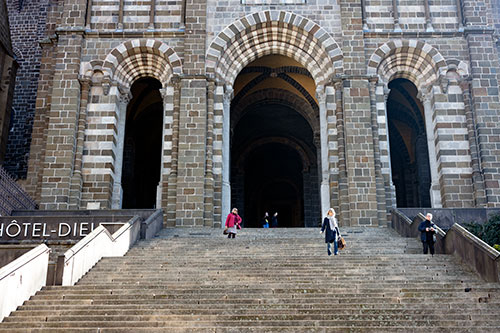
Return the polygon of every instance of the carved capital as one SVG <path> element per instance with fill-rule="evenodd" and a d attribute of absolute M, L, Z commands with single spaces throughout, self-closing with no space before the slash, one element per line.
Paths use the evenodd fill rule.
<path fill-rule="evenodd" d="M 421 90 L 420 88 L 417 94 L 417 98 L 423 103 L 427 103 L 430 102 L 432 98 L 431 89 L 422 88 Z"/>
<path fill-rule="evenodd" d="M 179 75 L 173 74 L 168 84 L 176 89 L 180 89 L 181 79 Z"/>
<path fill-rule="evenodd" d="M 159 91 L 164 102 L 166 100 L 168 96 L 167 89 L 168 88 L 162 88 L 160 89 L 159 90 Z"/>
<path fill-rule="evenodd" d="M 439 84 L 441 88 L 442 92 L 446 94 L 448 89 L 449 84 L 450 86 L 450 80 L 444 75 L 439 78 Z"/>
<path fill-rule="evenodd" d="M 92 84 L 92 82 L 91 78 L 85 75 L 79 75 L 78 78 L 79 83 L 82 90 L 85 90 L 90 88 Z"/>
<path fill-rule="evenodd" d="M 322 85 L 318 85 L 316 89 L 316 98 L 317 98 L 319 103 L 322 104 L 326 103 L 326 98 L 325 87 Z"/>
<path fill-rule="evenodd" d="M 230 85 L 225 85 L 224 88 L 224 95 L 223 102 L 225 105 L 226 107 L 226 103 L 229 105 L 233 97 L 234 91 L 233 87 Z"/>
<path fill-rule="evenodd" d="M 109 95 L 110 90 L 111 86 L 111 80 L 108 76 L 104 76 L 101 83 L 103 89 L 103 93 L 105 96 Z"/>
<path fill-rule="evenodd" d="M 120 104 L 128 104 L 132 98 L 133 97 L 131 92 L 127 92 L 123 93 L 120 93 L 118 97 Z"/>

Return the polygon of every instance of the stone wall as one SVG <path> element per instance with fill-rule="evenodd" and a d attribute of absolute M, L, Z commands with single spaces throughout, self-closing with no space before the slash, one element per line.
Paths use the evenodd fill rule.
<path fill-rule="evenodd" d="M 362 8 L 360 0 L 256 1 L 229 0 L 136 2 L 132 1 L 92 1 L 88 11 L 86 0 L 71 0 L 59 5 L 60 15 L 49 16 L 48 31 L 58 27 L 57 37 L 46 44 L 43 55 L 44 79 L 40 83 L 28 184 L 43 208 L 64 209 L 119 207 L 123 144 L 123 122 L 132 83 L 140 77 L 151 76 L 162 82 L 164 106 L 162 173 L 157 203 L 166 209 L 167 224 L 173 226 L 217 226 L 227 213 L 230 187 L 228 156 L 230 149 L 229 120 L 234 81 L 240 70 L 253 60 L 268 54 L 279 54 L 293 58 L 308 70 L 316 85 L 319 124 L 318 135 L 318 189 L 308 188 L 306 192 L 317 191 L 316 204 L 307 206 L 308 211 L 334 206 L 344 224 L 383 225 L 389 209 L 395 205 L 394 187 L 391 180 L 390 155 L 385 104 L 389 82 L 396 78 L 407 78 L 417 87 L 424 110 L 431 168 L 431 198 L 433 206 L 457 207 L 500 206 L 500 164 L 496 142 L 500 121 L 500 103 L 498 93 L 499 57 L 491 27 L 500 21 L 490 15 L 499 11 L 488 0 L 479 12 L 475 0 L 464 0 L 463 13 L 456 8 L 456 0 L 425 0 L 401 2 L 365 0 Z M 23 171 L 19 156 L 8 160 L 19 172 Z M 38 15 L 43 17 L 47 3 L 37 3 Z M 43 19 L 37 16 L 30 24 L 39 27 Z M 28 131 L 16 128 L 15 135 L 25 135 Z M 15 20 L 21 30 L 21 16 Z M 35 35 L 44 35 L 40 27 Z"/>
<path fill-rule="evenodd" d="M 18 64 L 15 60 L 12 46 L 7 7 L 5 1 L 0 2 L 0 87 L 0 164 L 4 164 L 5 155 L 11 117 L 16 73 L 17 72 Z"/>
<path fill-rule="evenodd" d="M 10 173 L 18 177 L 25 178 L 27 173 L 27 167 L 35 107 L 41 56 L 41 48 L 38 42 L 45 37 L 46 20 L 49 4 L 48 0 L 25 1 L 23 2 L 8 0 L 9 16 L 12 38 L 13 49 L 20 67 L 17 73 L 12 115 L 6 156 L 5 167 Z"/>

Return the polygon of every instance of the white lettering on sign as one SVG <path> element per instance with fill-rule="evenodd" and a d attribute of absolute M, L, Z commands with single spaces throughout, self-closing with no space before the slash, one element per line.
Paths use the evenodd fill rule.
<path fill-rule="evenodd" d="M 59 226 L 58 236 L 60 237 L 64 237 L 68 236 L 71 232 L 71 228 L 69 224 L 65 223 L 60 223 Z M 63 228 L 64 227 L 66 228 L 66 232 L 64 233 L 62 232 Z"/>
<path fill-rule="evenodd" d="M 33 224 L 32 233 L 32 237 L 40 237 L 40 234 L 39 234 L 41 230 L 41 223 L 35 223 Z"/>
<path fill-rule="evenodd" d="M 6 232 L 7 236 L 12 237 L 17 237 L 21 232 L 21 226 L 16 222 L 18 221 L 14 220 L 6 227 Z M 18 228 L 15 234 L 12 234 L 11 231 L 12 227 Z"/>
<path fill-rule="evenodd" d="M 27 237 L 36 238 L 44 237 L 48 238 L 52 237 L 59 238 L 71 236 L 74 237 L 84 237 L 94 230 L 95 226 L 95 223 L 84 222 L 80 223 L 76 222 L 71 224 L 63 222 L 59 223 L 57 228 L 51 228 L 45 223 L 25 223 L 27 222 L 20 223 L 16 220 L 13 220 L 9 223 L 0 223 L 0 237 L 6 236 L 10 238 L 20 237 L 29 238 Z"/>

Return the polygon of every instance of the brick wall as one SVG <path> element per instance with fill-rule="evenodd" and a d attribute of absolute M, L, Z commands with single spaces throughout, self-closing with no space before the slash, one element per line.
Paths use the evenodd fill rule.
<path fill-rule="evenodd" d="M 22 7 L 19 7 L 20 1 L 7 0 L 13 48 L 18 62 L 20 66 L 17 72 L 12 114 L 5 163 L 6 170 L 20 178 L 25 178 L 27 173 L 27 166 L 35 108 L 38 81 L 40 68 L 41 48 L 38 42 L 44 38 L 47 13 L 49 5 L 49 0 L 22 1 Z"/>
<path fill-rule="evenodd" d="M 10 32 L 7 8 L 5 1 L 0 2 L 0 88 L 0 164 L 3 164 L 4 160 L 7 141 L 12 110 L 12 104 L 14 91 L 15 79 L 18 65 L 14 58 L 11 39 Z"/>

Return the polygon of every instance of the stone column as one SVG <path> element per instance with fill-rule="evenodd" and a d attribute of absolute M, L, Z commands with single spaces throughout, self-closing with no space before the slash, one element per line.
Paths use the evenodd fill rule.
<path fill-rule="evenodd" d="M 435 141 L 433 118 L 432 93 L 432 87 L 431 90 L 427 92 L 419 91 L 417 98 L 419 98 L 423 104 L 424 108 L 425 122 L 427 139 L 428 145 L 429 157 L 429 161 L 431 173 L 431 187 L 430 189 L 431 205 L 434 208 L 440 208 L 442 207 L 438 173 L 437 164 Z"/>
<path fill-rule="evenodd" d="M 343 80 L 339 80 L 335 82 L 336 119 L 337 123 L 336 125 L 337 129 L 338 155 L 339 181 L 339 203 L 340 217 L 344 224 L 345 225 L 349 225 L 350 217 L 349 208 L 350 210 L 347 175 L 347 170 L 345 152 L 344 114 L 343 109 Z M 325 213 L 326 212 L 322 212 L 321 216 Z"/>
<path fill-rule="evenodd" d="M 207 126 L 206 149 L 205 185 L 204 212 L 204 226 L 218 226 L 218 221 L 214 221 L 214 187 L 213 156 L 214 126 L 214 102 L 215 82 L 209 82 L 207 88 Z"/>
<path fill-rule="evenodd" d="M 221 213 L 222 220 L 224 220 L 225 216 L 230 212 L 231 206 L 231 197 L 230 174 L 230 108 L 231 100 L 233 97 L 233 90 L 232 86 L 227 86 L 224 93 L 223 106 L 223 119 L 222 158 L 223 162 L 222 171 L 222 215 Z M 221 220 L 223 226 L 225 221 L 222 221 Z"/>
<path fill-rule="evenodd" d="M 394 32 L 401 32 L 402 30 L 399 24 L 399 19 L 398 4 L 398 0 L 392 0 L 392 11 L 394 23 Z"/>
<path fill-rule="evenodd" d="M 165 111 L 168 117 L 172 117 L 171 134 L 171 169 L 166 178 L 167 184 L 163 183 L 163 192 L 165 193 L 166 203 L 163 205 L 167 207 L 166 212 L 166 225 L 172 227 L 176 225 L 177 191 L 178 160 L 179 142 L 179 126 L 181 90 L 180 80 L 178 76 L 173 76 L 169 84 L 169 92 L 173 92 L 172 101 L 172 107 L 167 106 L 164 111 Z"/>
<path fill-rule="evenodd" d="M 75 157 L 73 174 L 71 180 L 70 190 L 69 209 L 81 209 L 80 204 L 82 188 L 82 165 L 85 131 L 87 120 L 87 106 L 89 98 L 89 94 L 91 86 L 91 82 L 90 78 L 84 77 L 80 77 L 79 80 L 81 88 L 80 108 L 78 122 L 77 136 Z"/>
<path fill-rule="evenodd" d="M 377 208 L 378 213 L 377 213 L 379 225 L 385 226 L 387 222 L 386 213 L 385 201 L 384 184 L 381 171 L 380 151 L 379 136 L 379 130 L 377 113 L 376 102 L 376 86 L 378 79 L 377 77 L 373 77 L 369 79 L 370 104 L 371 116 L 371 122 L 373 141 L 374 156 L 375 174 L 376 188 Z"/>
<path fill-rule="evenodd" d="M 86 30 L 90 30 L 91 28 L 92 7 L 92 4 L 93 0 L 87 0 L 87 6 L 86 13 L 85 26 Z"/>
<path fill-rule="evenodd" d="M 121 209 L 123 200 L 122 176 L 124 147 L 127 109 L 128 104 L 132 98 L 132 96 L 130 92 L 126 93 L 119 94 L 118 109 L 118 113 L 117 144 L 116 151 L 117 151 L 114 168 L 115 172 L 114 173 L 113 193 L 112 204 L 112 209 Z"/>
<path fill-rule="evenodd" d="M 155 21 L 155 16 L 156 4 L 155 0 L 150 0 L 150 17 L 148 30 L 154 30 L 155 26 L 154 19 Z"/>
<path fill-rule="evenodd" d="M 476 127 L 475 115 L 472 108 L 470 91 L 471 87 L 470 77 L 469 77 L 460 81 L 459 85 L 462 91 L 464 106 L 464 110 L 466 118 L 468 138 L 470 147 L 472 172 L 472 183 L 474 191 L 474 201 L 475 207 L 485 207 L 487 203 L 484 181 L 483 172 L 481 168 L 481 159 Z"/>
<path fill-rule="evenodd" d="M 327 128 L 328 124 L 327 121 L 326 98 L 325 87 L 320 85 L 316 90 L 316 96 L 318 101 L 319 107 L 320 140 L 320 151 L 321 161 L 320 159 L 321 181 L 320 189 L 321 197 L 321 209 L 322 215 L 326 213 L 330 207 L 330 197 L 328 157 L 328 137 Z"/>
<path fill-rule="evenodd" d="M 386 205 L 387 209 L 392 208 L 396 208 L 396 196 L 395 187 L 392 181 L 392 176 L 389 131 L 388 127 L 387 100 L 389 94 L 389 90 L 382 82 L 378 81 L 376 88 L 376 100 L 377 114 L 378 118 L 384 120 L 379 120 L 380 124 L 379 128 L 382 128 L 382 132 L 379 139 L 380 151 L 381 172 L 384 179 L 385 195 Z M 389 213 L 388 213 L 386 218 L 390 218 Z"/>
<path fill-rule="evenodd" d="M 124 4 L 125 0 L 119 0 L 119 5 L 118 20 L 116 30 L 118 31 L 122 31 L 123 29 L 123 20 Z"/>
<path fill-rule="evenodd" d="M 423 0 L 424 2 L 424 6 L 426 25 L 426 32 L 434 32 L 434 27 L 433 29 L 430 13 L 430 9 L 429 0 Z"/>
<path fill-rule="evenodd" d="M 361 6 L 362 21 L 363 27 L 363 31 L 368 32 L 369 32 L 370 29 L 369 28 L 366 21 L 366 13 L 365 11 L 366 9 L 366 5 L 365 1 L 367 0 L 361 0 L 360 6 Z"/>

